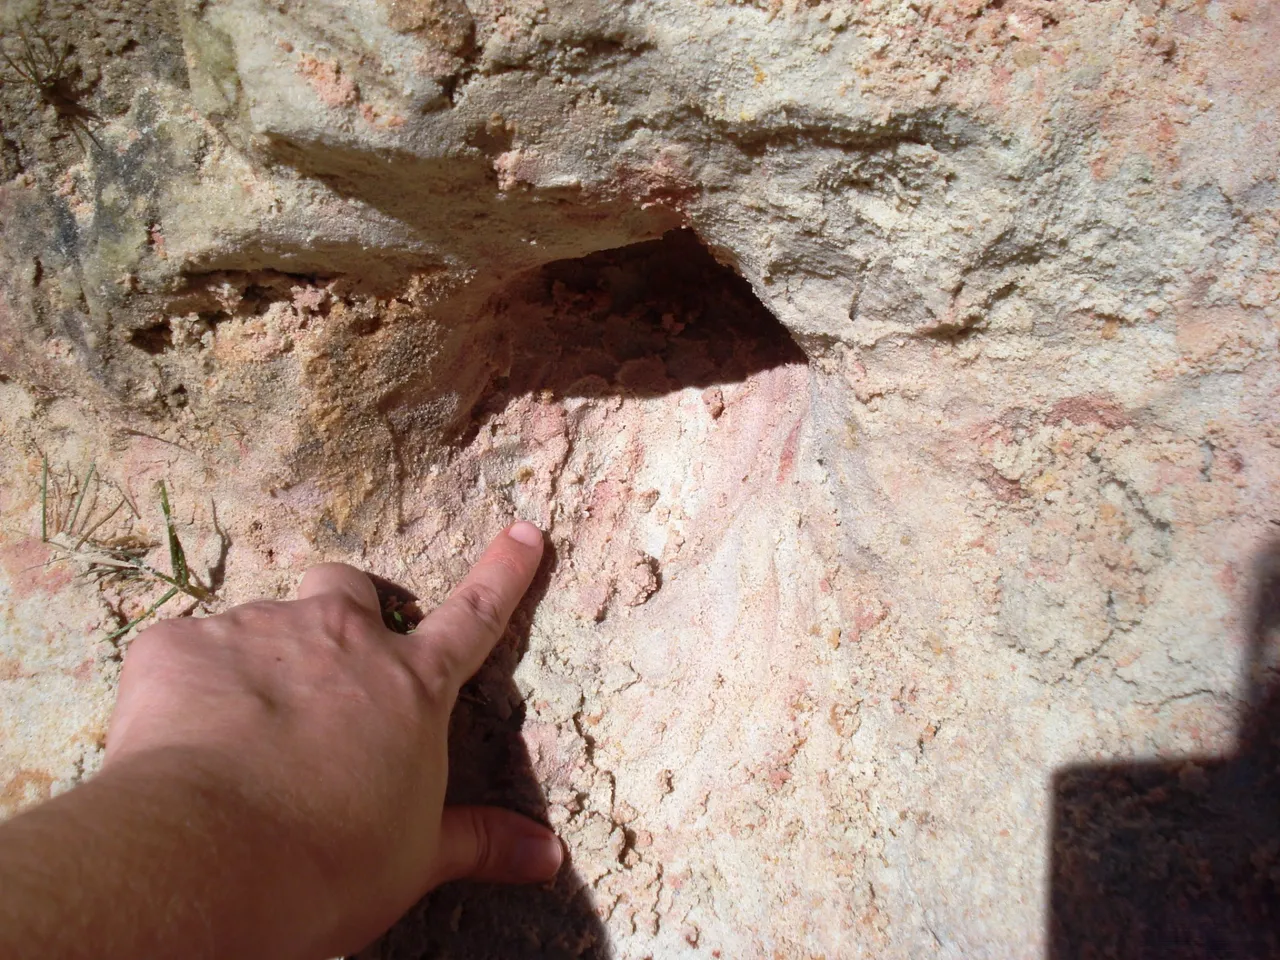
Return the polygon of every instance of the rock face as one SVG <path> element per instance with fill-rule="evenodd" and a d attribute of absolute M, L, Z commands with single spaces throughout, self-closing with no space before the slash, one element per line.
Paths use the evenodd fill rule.
<path fill-rule="evenodd" d="M 0 505 L 0 798 L 9 811 L 93 772 L 125 638 L 102 639 L 156 598 L 142 583 L 99 582 L 74 563 L 54 564 L 39 536 L 42 457 L 53 466 L 56 504 L 74 500 L 91 461 L 103 516 L 119 492 L 129 504 L 101 532 L 160 544 L 154 481 L 166 479 L 192 567 L 216 591 L 206 610 L 289 589 L 309 562 L 346 559 L 403 586 L 429 607 L 501 524 L 523 515 L 547 528 L 555 559 L 508 641 L 474 683 L 457 719 L 454 794 L 514 804 L 549 818 L 569 843 L 574 867 L 547 891 L 442 890 L 371 950 L 370 956 L 1071 957 L 1090 949 L 1141 949 L 1142 898 L 1098 904 L 1085 853 L 1116 857 L 1106 819 L 1174 831 L 1160 805 L 1183 790 L 1242 804 L 1238 731 L 1265 701 L 1271 567 L 1256 564 L 1280 530 L 1280 253 L 1280 9 L 1265 0 L 713 1 L 645 0 L 206 0 L 172 9 L 108 0 L 85 12 L 55 0 L 8 10 L 6 51 L 22 34 L 72 50 L 66 70 L 96 119 L 81 128 L 12 76 L 1 86 Z M 1144 759 L 1140 808 L 1081 793 L 1080 763 L 1113 772 Z M 1273 833 L 1252 846 L 1243 886 L 1264 893 L 1280 862 Z M 1266 956 L 1276 920 L 1262 905 L 1249 921 Z M 1081 840 L 1078 810 L 1102 826 Z M 1148 782 L 1163 763 L 1172 787 Z"/>

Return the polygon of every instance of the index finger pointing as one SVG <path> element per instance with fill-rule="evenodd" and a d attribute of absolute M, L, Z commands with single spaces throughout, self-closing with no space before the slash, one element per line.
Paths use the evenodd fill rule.
<path fill-rule="evenodd" d="M 531 583 L 540 563 L 543 551 L 543 533 L 531 523 L 519 521 L 496 537 L 449 598 L 420 623 L 413 638 L 429 645 L 436 656 L 443 659 L 451 681 L 459 687 L 477 671 L 501 636 L 511 615 Z"/>

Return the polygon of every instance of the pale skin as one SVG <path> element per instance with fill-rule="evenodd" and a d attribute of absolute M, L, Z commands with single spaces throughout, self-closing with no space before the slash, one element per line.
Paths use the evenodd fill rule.
<path fill-rule="evenodd" d="M 453 594 L 406 637 L 384 628 L 373 583 L 354 567 L 326 563 L 305 573 L 295 601 L 251 603 L 207 619 L 174 619 L 154 626 L 135 638 L 126 657 L 100 775 L 0 826 L 0 955 L 132 960 L 139 957 L 318 959 L 356 952 L 381 934 L 424 893 L 453 878 L 533 883 L 553 878 L 563 859 L 561 844 L 547 827 L 502 808 L 445 806 L 448 720 L 460 687 L 482 665 L 535 574 L 544 548 L 540 530 L 519 522 L 498 535 Z"/>

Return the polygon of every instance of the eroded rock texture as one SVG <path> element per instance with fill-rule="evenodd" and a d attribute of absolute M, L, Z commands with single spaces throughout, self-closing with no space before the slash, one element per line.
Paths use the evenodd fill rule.
<path fill-rule="evenodd" d="M 289 590 L 309 562 L 346 559 L 401 585 L 429 607 L 498 527 L 518 514 L 545 526 L 556 556 L 509 639 L 469 690 L 456 723 L 457 795 L 511 803 L 548 818 L 569 842 L 574 867 L 547 891 L 445 889 L 405 920 L 369 956 L 1067 957 L 1086 951 L 1219 956 L 1210 907 L 1228 898 L 1256 956 L 1275 955 L 1275 834 L 1239 846 L 1186 838 L 1227 809 L 1244 837 L 1274 754 L 1265 749 L 1274 566 L 1256 560 L 1279 534 L 1278 317 L 1280 9 L 1265 0 L 921 0 L 595 3 L 584 0 L 215 0 L 165 5 L 10 2 L 4 40 L 68 45 L 67 82 L 97 118 L 84 128 L 12 76 L 1 86 L 0 559 L 0 801 L 10 811 L 93 772 L 126 638 L 102 639 L 156 599 L 146 584 L 97 580 L 72 563 L 54 564 L 39 537 L 42 457 L 53 466 L 57 503 L 72 501 L 91 461 L 104 514 L 121 490 L 129 502 L 99 533 L 162 549 L 154 481 L 166 479 L 193 567 L 217 591 L 208 609 Z"/>

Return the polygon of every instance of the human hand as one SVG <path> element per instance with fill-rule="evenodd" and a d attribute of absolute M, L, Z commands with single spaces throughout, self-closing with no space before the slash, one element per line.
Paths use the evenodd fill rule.
<path fill-rule="evenodd" d="M 316 935 L 301 955 L 329 956 L 359 950 L 386 929 L 426 891 L 451 878 L 528 883 L 552 878 L 562 862 L 562 847 L 549 829 L 512 812 L 492 807 L 445 807 L 448 721 L 460 687 L 482 665 L 535 574 L 543 551 L 542 532 L 522 521 L 499 534 L 451 596 L 406 637 L 384 628 L 374 586 L 365 574 L 344 564 L 324 564 L 306 571 L 295 601 L 249 603 L 212 618 L 167 620 L 138 635 L 127 653 L 107 742 L 104 777 L 116 770 L 180 771 L 202 795 L 211 794 L 233 820 L 228 827 L 254 837 L 253 856 L 287 880 L 271 885 L 282 919 L 299 910 Z"/>

